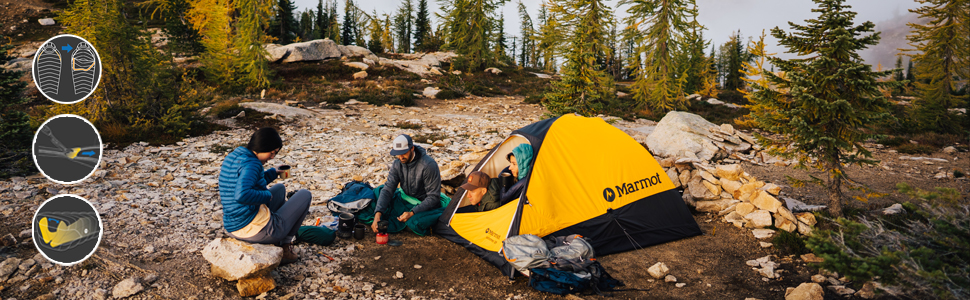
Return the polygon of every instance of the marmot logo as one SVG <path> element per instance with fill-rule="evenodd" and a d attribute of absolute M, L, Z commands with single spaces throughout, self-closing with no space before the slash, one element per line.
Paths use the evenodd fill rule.
<path fill-rule="evenodd" d="M 616 194 L 612 188 L 607 187 L 607 188 L 604 189 L 603 194 L 604 199 L 608 202 L 612 202 L 615 198 L 616 196 Z"/>

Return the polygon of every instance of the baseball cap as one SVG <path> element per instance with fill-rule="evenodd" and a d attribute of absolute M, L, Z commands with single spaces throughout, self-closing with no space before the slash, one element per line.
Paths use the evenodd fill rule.
<path fill-rule="evenodd" d="M 467 182 L 459 186 L 468 191 L 488 186 L 490 180 L 491 180 L 490 176 L 483 172 L 479 171 L 475 171 L 470 173 L 467 179 Z"/>
<path fill-rule="evenodd" d="M 396 137 L 392 142 L 391 148 L 390 155 L 394 156 L 398 155 L 402 155 L 408 152 L 413 146 L 413 142 L 410 136 L 406 135 L 407 134 L 403 134 Z"/>

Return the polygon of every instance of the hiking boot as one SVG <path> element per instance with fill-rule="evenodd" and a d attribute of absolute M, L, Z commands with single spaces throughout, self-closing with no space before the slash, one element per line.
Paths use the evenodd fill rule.
<path fill-rule="evenodd" d="M 283 246 L 282 244 L 283 253 L 282 258 L 280 264 L 283 265 L 293 263 L 299 260 L 299 258 L 292 250 L 292 245 L 290 244 L 284 244 Z"/>

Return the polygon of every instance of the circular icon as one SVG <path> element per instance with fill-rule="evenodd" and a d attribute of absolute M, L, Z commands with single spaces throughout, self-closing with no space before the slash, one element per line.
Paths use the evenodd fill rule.
<path fill-rule="evenodd" d="M 47 98 L 59 104 L 74 104 L 90 96 L 99 84 L 102 68 L 100 56 L 96 50 L 87 40 L 75 35 L 64 34 L 50 38 L 36 51 L 32 67 L 32 77 L 39 91 Z"/>
<path fill-rule="evenodd" d="M 615 200 L 616 194 L 613 190 L 613 189 L 608 187 L 604 189 L 603 194 L 604 198 L 607 202 L 611 202 Z"/>
<path fill-rule="evenodd" d="M 43 123 L 33 139 L 33 156 L 35 164 L 44 176 L 53 181 L 60 184 L 74 184 L 84 180 L 93 174 L 100 162 L 102 155 L 102 143 L 99 133 L 92 123 L 80 116 L 68 114 L 63 114 L 51 118 Z"/>
<path fill-rule="evenodd" d="M 100 217 L 94 207 L 85 199 L 79 196 L 70 194 L 61 194 L 50 198 L 40 205 L 32 220 L 32 233 L 34 244 L 43 256 L 49 260 L 60 265 L 67 266 L 76 264 L 88 258 L 95 252 L 103 235 L 103 228 Z"/>

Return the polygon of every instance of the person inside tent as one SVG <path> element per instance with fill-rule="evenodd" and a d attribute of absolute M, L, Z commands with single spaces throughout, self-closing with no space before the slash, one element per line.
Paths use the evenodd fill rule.
<path fill-rule="evenodd" d="M 389 170 L 386 183 L 378 187 L 379 191 L 376 203 L 373 207 L 373 220 L 370 220 L 369 211 L 362 211 L 363 216 L 359 213 L 358 220 L 365 222 L 370 221 L 374 232 L 378 231 L 378 222 L 387 218 L 390 222 L 388 232 L 397 232 L 407 227 L 417 234 L 424 235 L 430 233 L 430 228 L 440 215 L 450 199 L 441 192 L 441 177 L 438 165 L 433 158 L 429 156 L 424 148 L 415 145 L 409 135 L 401 134 L 393 140 L 390 154 L 396 158 Z M 385 217 L 390 214 L 390 218 Z"/>
<path fill-rule="evenodd" d="M 512 152 L 507 155 L 507 159 L 510 163 L 509 167 L 505 168 L 502 172 L 511 174 L 513 184 L 510 187 L 507 182 L 503 190 L 500 203 L 504 204 L 518 198 L 527 184 L 526 178 L 529 173 L 532 163 L 534 154 L 532 145 L 524 143 L 513 148 Z"/>
<path fill-rule="evenodd" d="M 492 179 L 486 173 L 479 171 L 474 171 L 468 175 L 467 182 L 461 185 L 460 188 L 465 190 L 465 196 L 469 201 L 470 205 L 463 207 L 458 210 L 459 213 L 470 212 L 479 212 L 488 211 L 500 207 L 502 203 L 500 202 L 499 195 L 501 194 L 502 184 L 499 178 Z M 460 191 L 455 194 L 460 194 Z"/>
<path fill-rule="evenodd" d="M 291 243 L 307 215 L 312 196 L 308 190 L 302 189 L 292 194 L 287 201 L 285 187 L 281 184 L 276 184 L 267 189 L 267 185 L 278 178 L 286 179 L 290 173 L 272 168 L 264 170 L 263 165 L 277 156 L 283 145 L 281 138 L 275 129 L 267 127 L 257 130 L 251 137 L 247 145 L 238 147 L 228 154 L 222 164 L 219 176 L 219 192 L 223 209 L 223 219 L 224 227 L 229 236 L 246 242 L 264 244 L 276 244 L 283 248 L 282 263 L 291 263 L 298 260 L 298 256 L 292 252 Z"/>

